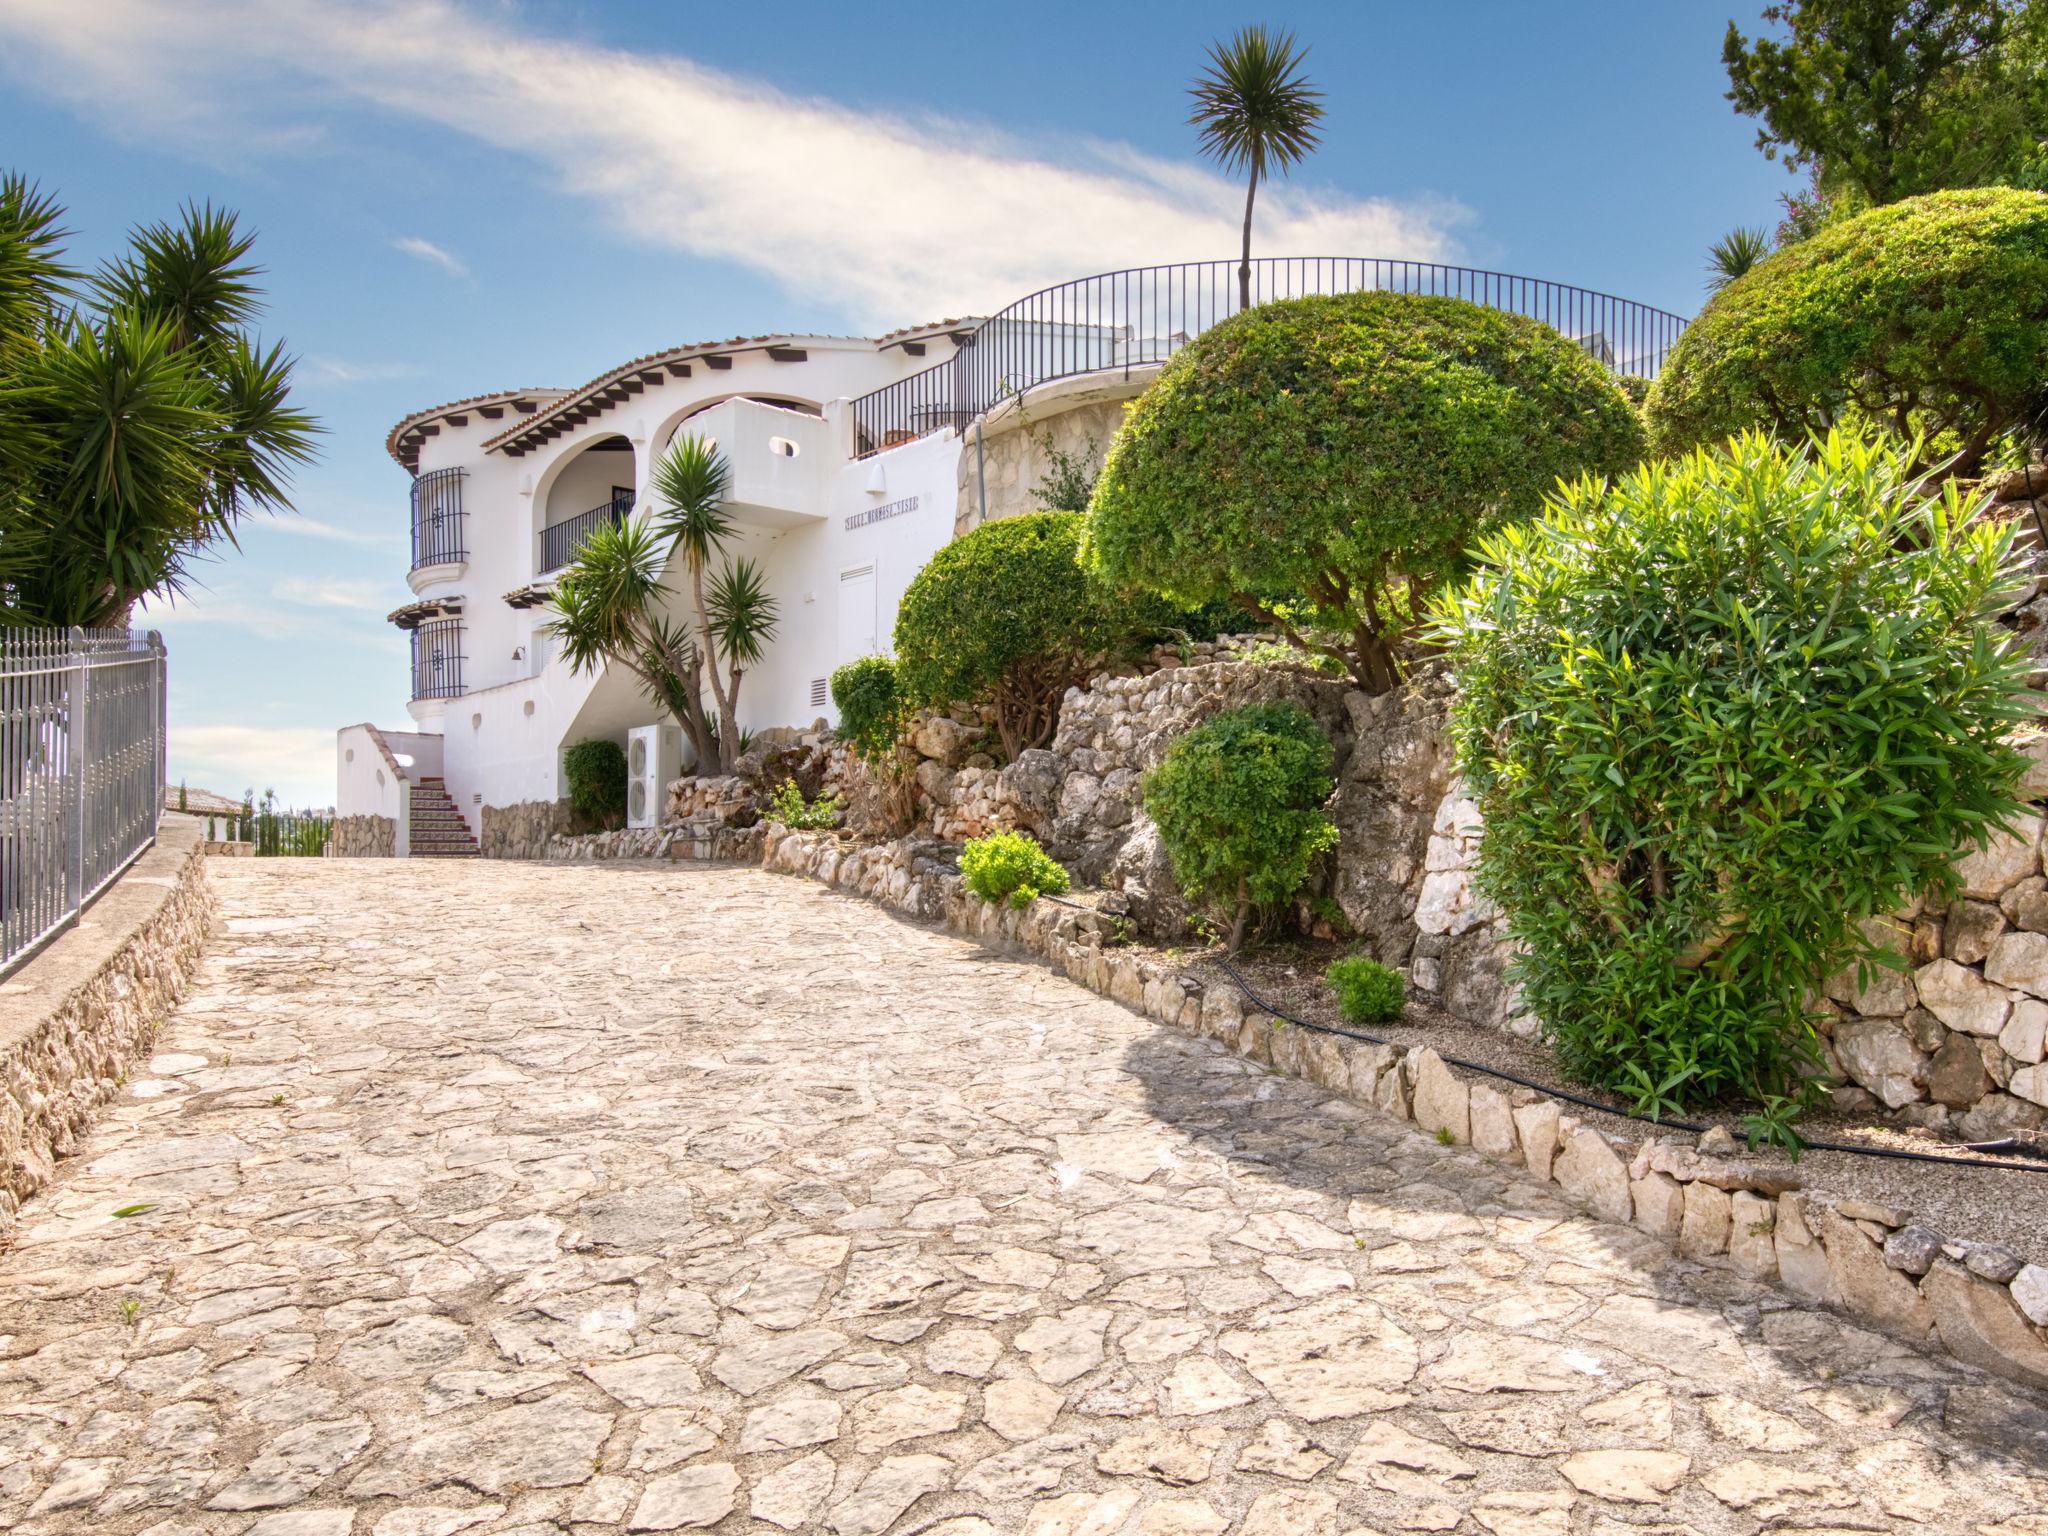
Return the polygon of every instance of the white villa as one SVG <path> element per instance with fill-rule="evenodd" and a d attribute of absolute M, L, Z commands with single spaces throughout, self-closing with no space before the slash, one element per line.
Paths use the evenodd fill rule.
<path fill-rule="evenodd" d="M 634 745 L 633 820 L 645 825 L 661 813 L 663 781 L 680 771 L 680 731 L 649 731 L 664 716 L 621 668 L 574 674 L 544 635 L 552 583 L 597 525 L 651 514 L 650 470 L 680 433 L 711 439 L 730 464 L 734 553 L 755 559 L 779 605 L 779 629 L 766 657 L 744 680 L 739 723 L 748 731 L 832 719 L 827 680 L 841 663 L 886 649 L 907 583 L 942 544 L 984 519 L 1028 510 L 1054 450 L 1099 460 L 1123 408 L 1179 344 L 1236 309 L 1236 262 L 1209 262 L 1102 275 L 1042 291 L 986 320 L 948 320 L 869 338 L 774 334 L 678 347 L 622 363 L 576 389 L 502 390 L 412 413 L 391 429 L 386 448 L 411 477 L 411 599 L 389 617 L 411 636 L 409 731 L 350 725 L 337 736 L 339 849 L 392 854 L 492 850 L 485 810 L 556 805 L 566 747 L 594 736 Z M 1683 321 L 1626 301 L 1531 280 L 1433 265 L 1356 259 L 1270 259 L 1255 263 L 1256 299 L 1374 287 L 1445 293 L 1548 320 L 1624 371 L 1651 373 Z"/>

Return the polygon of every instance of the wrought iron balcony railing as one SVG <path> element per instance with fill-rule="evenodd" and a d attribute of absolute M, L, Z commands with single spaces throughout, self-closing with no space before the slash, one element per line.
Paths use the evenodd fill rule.
<path fill-rule="evenodd" d="M 635 499 L 634 492 L 622 492 L 604 504 L 542 530 L 538 571 L 543 574 L 565 567 L 572 562 L 589 536 L 601 527 L 622 522 L 631 514 Z"/>
<path fill-rule="evenodd" d="M 983 322 L 951 358 L 853 401 L 857 456 L 865 457 L 950 426 L 960 430 L 1003 399 L 1060 377 L 1161 364 L 1193 337 L 1241 309 L 1236 259 L 1161 266 L 1102 274 L 1051 287 L 1020 300 Z M 1253 305 L 1291 297 L 1378 290 L 1446 296 L 1541 320 L 1579 343 L 1618 373 L 1653 378 L 1687 322 L 1680 316 L 1618 297 L 1547 281 L 1435 263 L 1365 258 L 1254 258 L 1251 272 Z"/>
<path fill-rule="evenodd" d="M 462 484 L 465 472 L 459 468 L 431 471 L 414 477 L 411 495 L 412 568 L 459 562 L 467 559 L 465 516 L 462 501 Z"/>
<path fill-rule="evenodd" d="M 411 632 L 411 651 L 412 699 L 460 697 L 464 692 L 462 640 L 464 627 L 459 619 L 444 619 L 421 624 Z"/>

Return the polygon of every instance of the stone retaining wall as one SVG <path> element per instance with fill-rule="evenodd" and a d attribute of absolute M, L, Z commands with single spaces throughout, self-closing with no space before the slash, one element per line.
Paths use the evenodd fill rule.
<path fill-rule="evenodd" d="M 550 842 L 577 829 L 577 819 L 566 800 L 521 802 L 505 807 L 482 806 L 480 813 L 479 852 L 486 857 L 517 859 L 547 858 Z"/>
<path fill-rule="evenodd" d="M 396 821 L 392 818 L 364 815 L 335 818 L 329 846 L 332 856 L 390 858 L 396 855 Z"/>
<path fill-rule="evenodd" d="M 1635 1225 L 1697 1261 L 1725 1265 L 1924 1346 L 1938 1345 L 1967 1362 L 2035 1387 L 2048 1386 L 2048 1270 L 1996 1247 L 1948 1237 L 1912 1223 L 1906 1213 L 1801 1188 L 1796 1172 L 1743 1157 L 1727 1134 L 1710 1131 L 1696 1142 L 1649 1135 L 1639 1140 L 1608 1135 L 1540 1092 L 1461 1078 L 1432 1050 L 1367 1044 L 1287 1025 L 1247 1003 L 1227 981 L 1212 985 L 1159 959 L 1117 947 L 1116 917 L 1041 898 L 1022 911 L 982 902 L 966 891 L 945 845 L 925 838 L 867 845 L 834 833 L 795 833 L 769 826 L 760 840 L 763 867 L 819 880 L 992 945 L 1029 954 L 1090 988 L 1172 1027 L 1213 1039 L 1226 1049 L 1415 1123 L 1448 1143 L 1468 1145 L 1499 1162 L 1516 1163 L 1602 1218 Z"/>
<path fill-rule="evenodd" d="M 117 1091 L 186 985 L 213 918 L 214 903 L 204 875 L 203 819 L 165 816 L 157 844 L 88 908 L 84 920 L 10 976 L 0 1003 L 0 1233 L 10 1229 L 22 1201 L 51 1180 L 56 1160 L 74 1152 L 100 1107 Z"/>

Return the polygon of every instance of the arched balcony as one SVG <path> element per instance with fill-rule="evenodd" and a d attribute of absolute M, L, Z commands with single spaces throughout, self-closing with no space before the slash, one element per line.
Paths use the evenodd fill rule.
<path fill-rule="evenodd" d="M 594 441 L 580 449 L 551 477 L 538 518 L 536 574 L 546 574 L 570 565 L 591 533 L 598 528 L 626 520 L 637 501 L 636 458 L 632 443 L 624 436 L 612 435 Z"/>

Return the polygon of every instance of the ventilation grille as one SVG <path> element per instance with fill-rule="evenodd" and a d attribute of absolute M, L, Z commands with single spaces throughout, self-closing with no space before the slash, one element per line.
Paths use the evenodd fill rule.
<path fill-rule="evenodd" d="M 815 708 L 825 708 L 828 698 L 828 678 L 815 678 L 810 685 L 810 707 Z"/>

